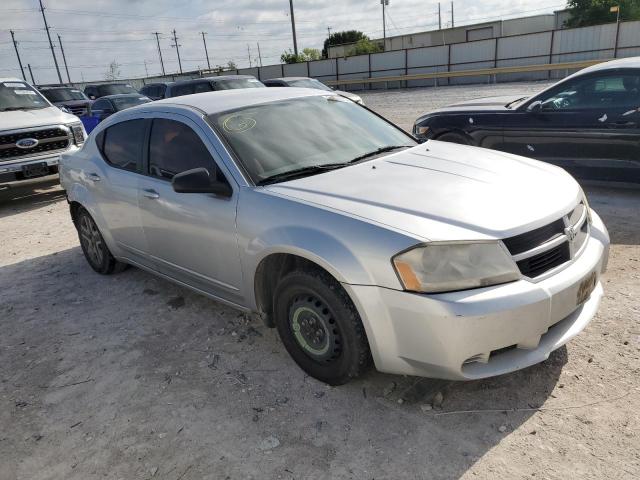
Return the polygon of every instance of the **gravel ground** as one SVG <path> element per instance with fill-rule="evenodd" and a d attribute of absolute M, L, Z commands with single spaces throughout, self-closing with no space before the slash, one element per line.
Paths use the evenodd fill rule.
<path fill-rule="evenodd" d="M 555 352 L 548 361 L 519 372 L 487 380 L 464 383 L 385 375 L 373 371 L 348 385 L 333 389 L 304 375 L 289 358 L 274 331 L 241 314 L 134 268 L 108 278 L 95 274 L 83 259 L 61 190 L 56 185 L 42 184 L 0 195 L 0 479 L 160 479 L 183 480 L 205 479 L 400 478 L 451 479 L 463 478 L 630 479 L 640 478 L 639 402 L 640 346 L 640 222 L 640 191 L 588 188 L 589 199 L 608 225 L 613 242 L 609 269 L 604 278 L 606 295 L 597 318 L 573 342 Z M 367 104 L 408 128 L 419 113 L 452 100 L 540 89 L 541 83 L 378 92 L 363 95 Z"/>

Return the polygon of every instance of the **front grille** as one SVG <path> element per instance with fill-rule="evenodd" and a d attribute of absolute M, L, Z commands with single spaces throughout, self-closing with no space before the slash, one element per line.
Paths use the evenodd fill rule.
<path fill-rule="evenodd" d="M 61 127 L 56 127 L 37 130 L 28 130 L 9 133 L 11 134 L 0 134 L 0 162 L 22 157 L 26 157 L 51 152 L 62 151 L 68 148 L 71 142 L 69 131 Z M 26 138 L 31 138 L 35 139 L 39 142 L 35 147 L 23 149 L 16 146 L 16 142 Z"/>
<path fill-rule="evenodd" d="M 568 242 L 564 242 L 556 247 L 520 261 L 516 262 L 522 274 L 530 278 L 534 278 L 570 260 L 570 252 Z"/>
<path fill-rule="evenodd" d="M 504 244 L 512 255 L 521 273 L 528 278 L 536 278 L 555 268 L 572 260 L 588 239 L 589 229 L 585 204 L 581 202 L 568 214 L 542 227 L 503 240 Z"/>
<path fill-rule="evenodd" d="M 74 106 L 72 107 L 67 107 L 73 115 L 80 116 L 87 114 L 87 107 L 83 106 Z"/>

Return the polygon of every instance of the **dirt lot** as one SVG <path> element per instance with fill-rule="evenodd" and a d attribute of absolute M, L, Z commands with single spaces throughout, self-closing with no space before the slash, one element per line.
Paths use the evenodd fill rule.
<path fill-rule="evenodd" d="M 490 380 L 460 383 L 385 375 L 374 371 L 344 387 L 330 388 L 304 375 L 288 356 L 274 331 L 228 308 L 133 268 L 108 278 L 93 273 L 82 256 L 61 190 L 53 184 L 0 195 L 0 479 L 254 479 L 351 478 L 357 479 L 444 478 L 632 479 L 640 477 L 640 304 L 640 191 L 589 188 L 589 199 L 609 227 L 613 243 L 609 268 L 604 278 L 606 294 L 599 315 L 581 335 L 542 364 Z M 365 94 L 366 103 L 408 128 L 422 110 L 453 100 L 541 88 L 539 83 L 490 87 L 460 87 Z"/>

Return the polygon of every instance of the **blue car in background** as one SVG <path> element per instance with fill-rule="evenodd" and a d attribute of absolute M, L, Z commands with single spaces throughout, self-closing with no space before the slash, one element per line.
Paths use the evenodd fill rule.
<path fill-rule="evenodd" d="M 136 93 L 130 93 L 124 94 L 108 95 L 100 98 L 92 104 L 90 114 L 87 119 L 82 119 L 87 133 L 90 133 L 102 120 L 119 111 L 135 106 L 153 101 L 149 97 Z"/>

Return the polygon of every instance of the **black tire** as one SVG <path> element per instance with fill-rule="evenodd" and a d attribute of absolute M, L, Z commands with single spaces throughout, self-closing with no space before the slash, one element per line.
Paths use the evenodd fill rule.
<path fill-rule="evenodd" d="M 83 208 L 79 208 L 75 215 L 75 225 L 78 232 L 79 239 L 85 258 L 94 271 L 101 274 L 106 275 L 120 272 L 127 268 L 127 264 L 117 261 L 113 256 L 109 250 L 95 222 L 87 210 Z"/>
<path fill-rule="evenodd" d="M 340 385 L 348 382 L 365 371 L 371 363 L 371 356 L 365 331 L 357 311 L 347 294 L 339 283 L 326 272 L 319 270 L 306 270 L 290 272 L 279 282 L 274 295 L 274 320 L 280 336 L 287 350 L 297 364 L 309 375 L 331 385 Z"/>
<path fill-rule="evenodd" d="M 443 134 L 436 138 L 436 140 L 464 145 L 473 145 L 473 142 L 467 137 L 463 135 L 453 132 L 448 132 Z"/>

